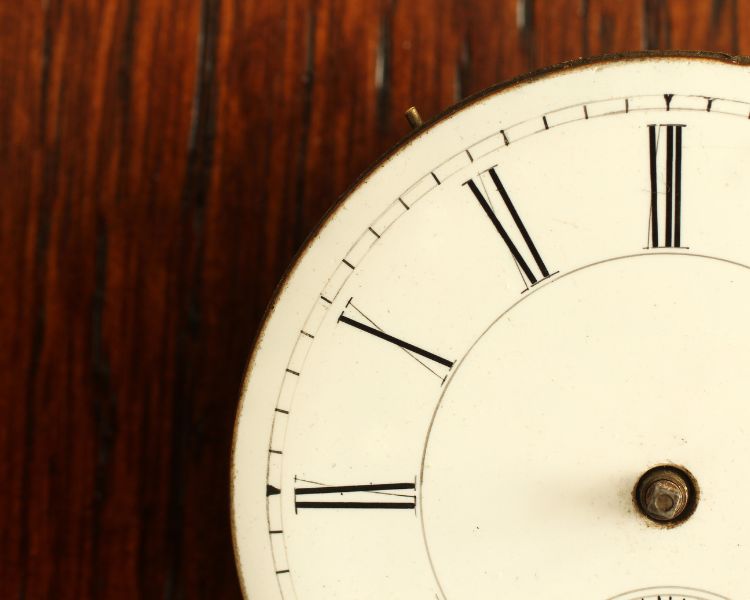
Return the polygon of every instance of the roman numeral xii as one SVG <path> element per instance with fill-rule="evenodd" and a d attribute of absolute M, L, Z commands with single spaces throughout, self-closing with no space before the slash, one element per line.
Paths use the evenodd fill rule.
<path fill-rule="evenodd" d="M 683 135 L 684 125 L 673 124 L 659 125 L 648 125 L 650 185 L 649 239 L 649 248 L 672 248 L 681 246 L 682 208 L 682 177 Z"/>

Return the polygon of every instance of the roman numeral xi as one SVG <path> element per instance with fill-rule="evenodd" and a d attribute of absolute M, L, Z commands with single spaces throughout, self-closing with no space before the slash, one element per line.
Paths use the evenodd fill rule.
<path fill-rule="evenodd" d="M 499 176 L 494 166 L 486 172 L 503 202 L 502 217 L 493 209 L 489 199 L 490 193 L 486 197 L 480 187 L 484 187 L 482 178 L 470 179 L 464 183 L 470 190 L 486 214 L 510 252 L 526 281 L 532 286 L 551 275 Z"/>
<path fill-rule="evenodd" d="M 681 247 L 682 203 L 682 142 L 684 125 L 669 124 L 667 125 L 648 125 L 650 180 L 649 248 Z"/>

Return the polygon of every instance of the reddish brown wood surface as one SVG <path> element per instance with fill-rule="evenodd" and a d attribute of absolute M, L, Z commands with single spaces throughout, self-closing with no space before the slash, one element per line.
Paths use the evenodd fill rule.
<path fill-rule="evenodd" d="M 239 598 L 229 524 L 228 471 L 233 420 L 245 363 L 266 305 L 280 276 L 311 228 L 357 175 L 407 131 L 402 110 L 415 103 L 427 117 L 469 94 L 533 68 L 584 55 L 650 48 L 675 48 L 750 53 L 750 0 L 409 0 L 26 0 L 0 2 L 0 453 L 0 598 Z"/>

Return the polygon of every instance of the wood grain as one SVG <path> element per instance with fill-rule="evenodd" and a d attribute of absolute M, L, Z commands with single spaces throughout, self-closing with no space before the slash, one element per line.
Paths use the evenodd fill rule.
<path fill-rule="evenodd" d="M 415 103 L 427 118 L 465 96 L 530 69 L 585 55 L 649 48 L 701 49 L 737 53 L 750 51 L 750 0 L 410 0 L 255 0 L 107 0 L 46 0 L 0 3 L 0 347 L 0 557 L 1 598 L 240 598 L 233 560 L 228 509 L 228 469 L 234 415 L 246 360 L 265 308 L 282 273 L 316 222 L 363 169 L 407 132 L 402 110 Z"/>

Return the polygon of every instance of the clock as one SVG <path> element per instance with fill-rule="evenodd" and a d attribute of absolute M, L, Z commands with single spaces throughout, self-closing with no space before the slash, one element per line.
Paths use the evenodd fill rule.
<path fill-rule="evenodd" d="M 257 600 L 478 600 L 528 598 L 599 600 L 750 598 L 750 168 L 750 70 L 743 60 L 719 55 L 678 53 L 613 56 L 560 65 L 484 91 L 416 130 L 357 182 L 309 239 L 274 298 L 252 354 L 237 419 L 233 460 L 232 507 L 237 564 L 247 597 Z"/>

